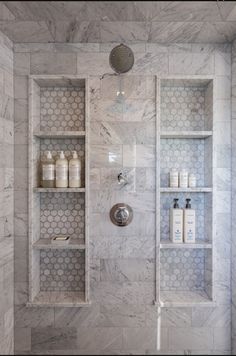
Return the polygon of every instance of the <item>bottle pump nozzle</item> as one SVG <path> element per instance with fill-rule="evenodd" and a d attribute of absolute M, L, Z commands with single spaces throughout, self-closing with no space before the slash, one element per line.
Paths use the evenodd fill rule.
<path fill-rule="evenodd" d="M 187 198 L 189 199 L 186 199 L 186 207 L 187 209 L 191 209 L 191 199 Z"/>
<path fill-rule="evenodd" d="M 174 200 L 174 206 L 175 210 L 177 208 L 179 208 L 178 201 L 180 199 L 176 198 Z"/>

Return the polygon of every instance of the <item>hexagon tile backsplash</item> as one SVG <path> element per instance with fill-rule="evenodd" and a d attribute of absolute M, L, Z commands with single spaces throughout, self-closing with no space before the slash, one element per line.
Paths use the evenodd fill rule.
<path fill-rule="evenodd" d="M 41 250 L 40 253 L 40 291 L 78 291 L 82 292 L 85 288 L 85 256 L 84 251 L 74 250 Z"/>
<path fill-rule="evenodd" d="M 83 89 L 67 88 L 60 88 L 41 88 L 40 102 L 41 118 L 41 129 L 49 131 L 85 131 L 85 120 L 84 116 L 85 100 L 85 94 Z"/>

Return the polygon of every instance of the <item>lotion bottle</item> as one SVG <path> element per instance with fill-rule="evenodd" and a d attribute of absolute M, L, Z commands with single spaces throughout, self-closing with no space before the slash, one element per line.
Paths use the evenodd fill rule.
<path fill-rule="evenodd" d="M 56 160 L 56 187 L 59 188 L 67 188 L 68 186 L 68 160 L 66 159 L 63 151 L 61 151 L 60 154 L 59 159 Z"/>
<path fill-rule="evenodd" d="M 41 186 L 44 188 L 54 188 L 55 184 L 55 162 L 50 151 L 47 151 L 46 155 L 46 159 L 42 161 L 41 166 L 42 177 L 41 182 Z"/>
<path fill-rule="evenodd" d="M 176 169 L 172 169 L 169 174 L 169 186 L 172 188 L 178 188 L 179 184 L 179 180 L 178 171 Z"/>
<path fill-rule="evenodd" d="M 187 170 L 183 169 L 180 171 L 179 178 L 179 187 L 184 188 L 188 188 L 188 174 Z"/>
<path fill-rule="evenodd" d="M 195 243 L 195 210 L 191 208 L 191 199 L 186 199 L 186 207 L 184 210 L 184 242 L 187 243 Z"/>
<path fill-rule="evenodd" d="M 170 212 L 170 240 L 174 243 L 183 243 L 183 210 L 179 208 L 178 201 L 180 199 L 174 199 L 174 205 Z"/>
<path fill-rule="evenodd" d="M 73 157 L 69 162 L 69 187 L 76 188 L 82 187 L 81 186 L 81 161 L 78 157 L 78 155 L 76 151 L 73 151 Z"/>

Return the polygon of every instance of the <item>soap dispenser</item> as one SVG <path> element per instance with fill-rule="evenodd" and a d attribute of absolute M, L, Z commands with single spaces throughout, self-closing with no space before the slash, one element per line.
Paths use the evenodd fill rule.
<path fill-rule="evenodd" d="M 41 165 L 42 178 L 41 179 L 41 186 L 44 188 L 54 188 L 55 182 L 55 162 L 50 151 L 47 151 L 46 155 L 46 159 L 43 159 Z"/>
<path fill-rule="evenodd" d="M 67 188 L 68 186 L 68 160 L 66 159 L 63 151 L 61 151 L 60 154 L 59 158 L 56 161 L 56 187 L 59 188 Z"/>
<path fill-rule="evenodd" d="M 184 242 L 187 243 L 195 243 L 195 210 L 191 208 L 191 199 L 186 199 L 186 206 L 184 210 Z"/>
<path fill-rule="evenodd" d="M 170 240 L 174 243 L 183 243 L 183 210 L 179 208 L 178 200 L 180 199 L 175 198 L 174 201 L 174 205 L 173 207 L 170 211 Z"/>
<path fill-rule="evenodd" d="M 69 162 L 69 187 L 76 188 L 82 187 L 81 186 L 81 161 L 78 157 L 78 155 L 76 151 L 73 151 L 73 155 Z"/>

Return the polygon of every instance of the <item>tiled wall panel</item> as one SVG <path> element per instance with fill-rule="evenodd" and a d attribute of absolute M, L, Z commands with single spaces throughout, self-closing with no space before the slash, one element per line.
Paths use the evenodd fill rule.
<path fill-rule="evenodd" d="M 54 354 L 89 353 L 115 353 L 156 354 L 156 343 L 157 309 L 152 304 L 155 297 L 155 284 L 153 279 L 155 251 L 155 174 L 156 160 L 161 158 L 155 156 L 155 75 L 213 75 L 216 81 L 216 101 L 222 109 L 214 126 L 216 141 L 214 181 L 217 185 L 217 198 L 221 201 L 216 212 L 214 249 L 218 252 L 214 255 L 215 272 L 214 277 L 216 307 L 196 310 L 192 307 L 183 312 L 182 308 L 162 310 L 161 329 L 161 354 L 207 353 L 230 352 L 231 346 L 228 334 L 230 322 L 230 307 L 231 293 L 229 277 L 230 257 L 226 250 L 226 244 L 222 244 L 222 235 L 230 245 L 230 230 L 228 226 L 231 211 L 227 204 L 230 200 L 230 124 L 228 116 L 228 109 L 230 102 L 230 72 L 221 69 L 229 66 L 231 46 L 194 44 L 182 45 L 135 44 L 135 63 L 131 73 L 123 77 L 123 84 L 126 95 L 125 103 L 117 102 L 118 77 L 106 76 L 102 81 L 99 76 L 112 71 L 109 65 L 110 44 L 36 44 L 28 44 L 15 45 L 15 121 L 17 126 L 15 143 L 17 159 L 16 194 L 17 203 L 15 207 L 16 223 L 22 234 L 15 258 L 17 272 L 16 285 L 16 351 Z M 90 283 L 92 307 L 70 311 L 66 308 L 28 309 L 24 307 L 27 297 L 27 204 L 26 186 L 20 180 L 27 168 L 27 74 L 74 74 L 81 75 L 90 76 L 90 193 L 91 201 L 90 217 L 91 263 L 90 267 L 91 279 Z M 134 223 L 122 230 L 110 224 L 108 211 L 116 199 L 130 201 L 134 209 Z M 121 190 L 116 183 L 117 175 L 122 168 L 126 168 L 131 185 Z M 123 263 L 127 258 L 130 263 L 130 269 Z M 99 192 L 104 194 L 99 202 Z M 143 193 L 142 200 L 136 193 Z M 24 334 L 24 342 L 20 341 Z"/>

